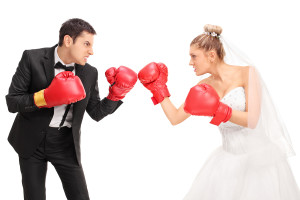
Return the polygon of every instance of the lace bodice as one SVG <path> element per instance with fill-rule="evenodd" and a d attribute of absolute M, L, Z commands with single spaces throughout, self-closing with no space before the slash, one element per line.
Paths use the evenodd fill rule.
<path fill-rule="evenodd" d="M 246 107 L 245 92 L 243 87 L 236 87 L 224 96 L 221 100 L 221 102 L 222 102 L 229 106 L 234 110 L 245 111 Z M 226 128 L 233 128 L 231 127 L 240 128 L 244 128 L 240 126 L 235 124 L 228 121 L 227 123 L 223 123 L 219 126 L 220 130 Z"/>
<path fill-rule="evenodd" d="M 247 139 L 248 133 L 247 135 L 248 130 L 249 129 L 239 125 L 238 125 L 228 121 L 229 122 L 219 124 L 219 129 L 222 135 L 223 147 L 226 151 L 237 154 L 246 152 L 245 147 Z M 234 110 L 245 111 L 246 107 L 246 105 L 245 92 L 243 87 L 236 87 L 224 96 L 221 100 L 221 101 L 229 106 Z"/>

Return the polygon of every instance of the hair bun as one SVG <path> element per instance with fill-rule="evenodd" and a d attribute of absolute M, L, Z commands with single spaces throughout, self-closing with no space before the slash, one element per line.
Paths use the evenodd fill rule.
<path fill-rule="evenodd" d="M 214 32 L 219 35 L 222 33 L 222 28 L 221 27 L 216 25 L 206 24 L 204 27 L 204 31 L 206 32 L 210 32 L 210 33 Z"/>

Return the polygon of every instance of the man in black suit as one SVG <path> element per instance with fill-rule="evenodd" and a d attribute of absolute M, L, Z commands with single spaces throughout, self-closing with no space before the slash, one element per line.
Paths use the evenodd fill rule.
<path fill-rule="evenodd" d="M 121 99 L 132 89 L 137 79 L 136 73 L 126 67 L 112 68 L 106 71 L 107 80 L 111 83 L 108 96 L 100 101 L 98 86 L 98 73 L 96 68 L 86 63 L 89 56 L 93 54 L 93 40 L 96 33 L 92 26 L 84 20 L 73 18 L 62 24 L 59 35 L 59 44 L 49 48 L 25 50 L 12 80 L 6 100 L 9 111 L 17 114 L 9 135 L 8 140 L 18 154 L 25 200 L 46 200 L 45 183 L 48 160 L 54 166 L 62 182 L 67 199 L 72 200 L 88 200 L 89 196 L 81 163 L 80 152 L 80 145 L 81 125 L 85 110 L 93 120 L 99 121 L 106 116 L 113 113 L 122 103 Z M 73 81 L 75 77 L 80 77 L 78 89 L 83 89 L 82 98 L 74 98 L 69 91 L 73 91 L 72 83 L 65 88 L 64 83 Z M 67 106 L 65 102 L 73 102 Z"/>

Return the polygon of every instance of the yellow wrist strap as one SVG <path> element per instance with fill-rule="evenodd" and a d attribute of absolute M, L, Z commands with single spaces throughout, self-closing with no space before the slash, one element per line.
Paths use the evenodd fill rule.
<path fill-rule="evenodd" d="M 39 107 L 47 105 L 47 104 L 44 97 L 44 90 L 45 89 L 41 90 L 38 92 L 34 93 L 34 100 L 35 104 Z"/>

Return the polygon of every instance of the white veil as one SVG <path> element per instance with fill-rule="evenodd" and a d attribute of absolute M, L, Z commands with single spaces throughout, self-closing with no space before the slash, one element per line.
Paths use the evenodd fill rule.
<path fill-rule="evenodd" d="M 267 88 L 258 71 L 254 64 L 244 53 L 237 48 L 222 35 L 221 34 L 220 39 L 223 45 L 226 55 L 224 59 L 225 63 L 232 65 L 243 66 L 249 66 L 248 87 L 248 95 L 246 95 L 247 100 L 248 122 L 249 134 L 264 134 L 275 144 L 279 147 L 286 156 L 296 155 L 292 147 L 291 141 L 288 133 L 283 122 L 280 118 L 273 103 Z"/>

